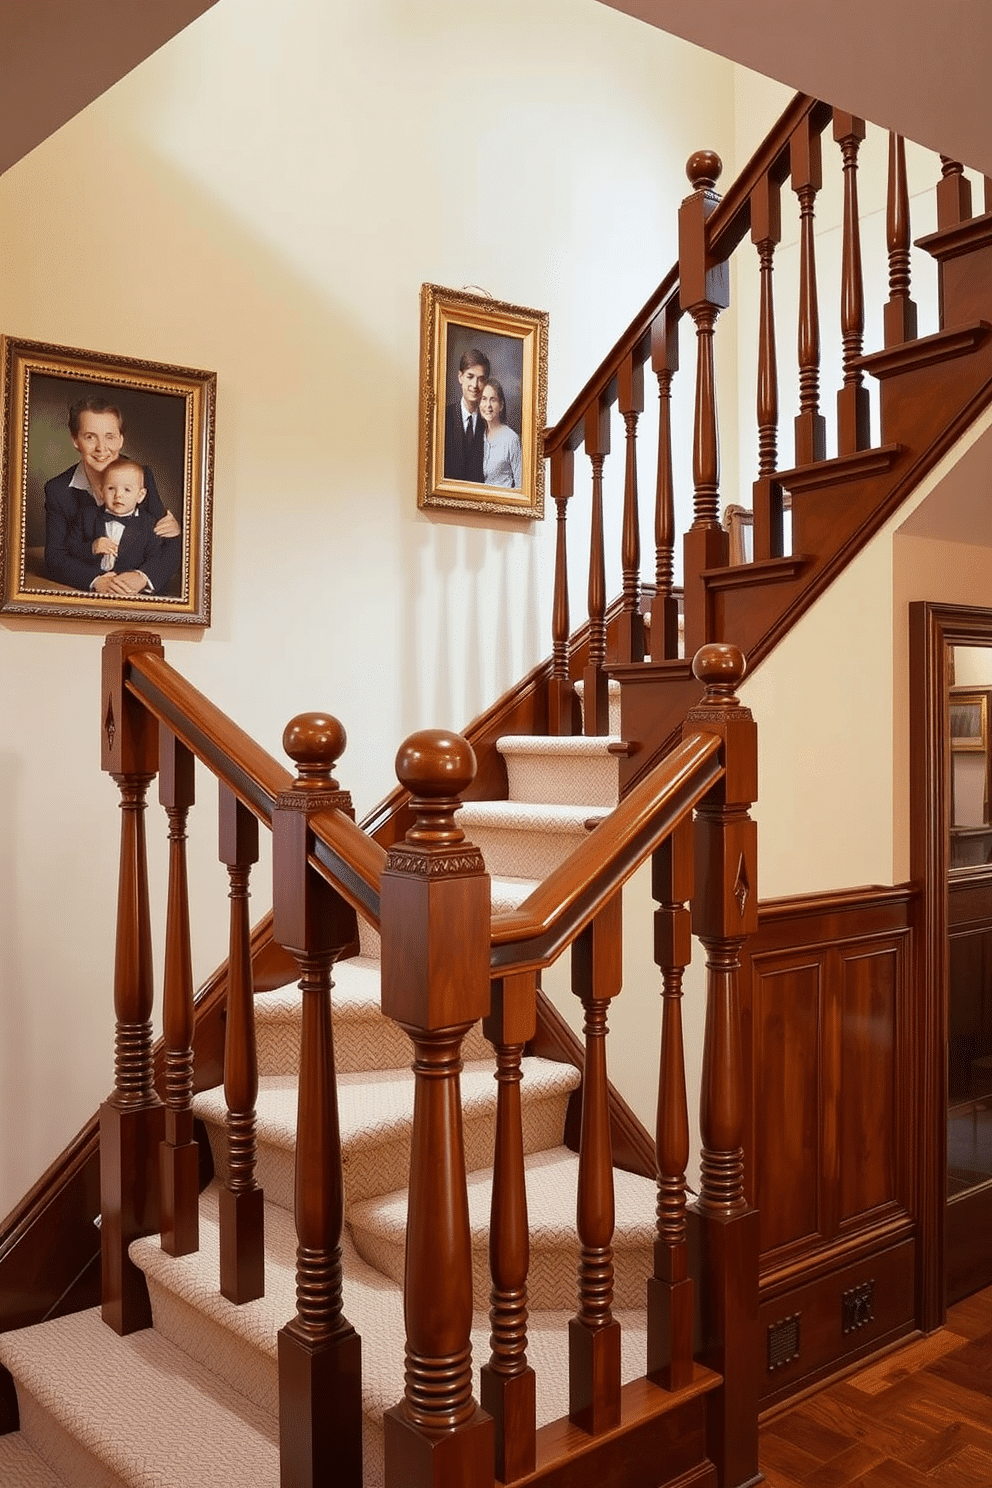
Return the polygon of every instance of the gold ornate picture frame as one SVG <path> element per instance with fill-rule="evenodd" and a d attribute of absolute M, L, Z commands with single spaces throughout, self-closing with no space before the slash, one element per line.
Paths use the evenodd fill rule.
<path fill-rule="evenodd" d="M 544 515 L 544 469 L 542 441 L 547 401 L 547 313 L 425 283 L 421 291 L 420 475 L 418 504 L 421 508 L 441 507 L 538 520 Z"/>
<path fill-rule="evenodd" d="M 212 372 L 4 337 L 0 337 L 0 536 L 1 614 L 120 623 L 209 625 L 212 496 L 216 379 Z M 133 479 L 142 492 L 132 514 L 108 528 L 104 522 L 114 514 L 102 506 L 102 469 L 113 453 L 132 463 Z M 113 570 L 118 581 L 116 592 L 106 588 Z M 87 440 L 103 438 L 107 446 L 87 446 Z M 117 552 L 98 552 L 110 543 Z"/>

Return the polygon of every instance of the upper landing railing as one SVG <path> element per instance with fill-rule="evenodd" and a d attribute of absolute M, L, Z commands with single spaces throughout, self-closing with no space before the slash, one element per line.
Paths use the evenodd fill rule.
<path fill-rule="evenodd" d="M 711 151 L 695 153 L 686 167 L 693 189 L 679 210 L 679 260 L 562 417 L 543 437 L 558 525 L 553 613 L 552 732 L 569 733 L 579 726 L 574 697 L 575 662 L 570 654 L 568 513 L 575 482 L 575 451 L 583 446 L 591 467 L 591 522 L 588 549 L 588 660 L 584 670 L 586 732 L 608 732 L 606 582 L 607 538 L 621 558 L 622 597 L 610 665 L 673 661 L 680 655 L 678 603 L 673 588 L 677 534 L 672 441 L 691 440 L 692 522 L 683 539 L 685 656 L 711 640 L 745 641 L 737 634 L 723 636 L 709 600 L 707 581 L 743 554 L 731 554 L 722 517 L 714 344 L 720 314 L 730 303 L 730 259 L 749 235 L 758 266 L 755 461 L 750 513 L 734 492 L 731 506 L 753 530 L 752 581 L 780 580 L 789 573 L 783 519 L 789 473 L 779 469 L 780 412 L 774 262 L 782 238 L 783 188 L 792 188 L 798 212 L 798 272 L 797 339 L 798 406 L 794 418 L 794 466 L 802 469 L 825 459 L 827 419 L 821 403 L 820 301 L 817 285 L 816 201 L 823 182 L 825 132 L 831 129 L 835 164 L 844 177 L 839 307 L 842 378 L 836 401 L 836 449 L 839 457 L 854 457 L 871 447 L 869 396 L 864 380 L 865 287 L 858 194 L 858 153 L 867 133 L 864 121 L 799 94 L 722 199 L 715 188 L 722 164 Z M 911 221 L 904 141 L 889 135 L 885 223 L 889 295 L 883 306 L 884 347 L 894 348 L 917 338 L 917 314 L 910 283 Z M 645 410 L 645 373 L 649 367 L 657 378 L 657 465 L 646 477 L 654 486 L 654 573 L 643 581 L 638 506 L 639 474 L 638 423 Z M 971 184 L 959 164 L 941 156 L 936 194 L 937 233 L 971 221 Z M 688 313 L 697 334 L 692 428 L 673 426 L 672 395 L 679 362 L 679 320 Z M 622 515 L 604 518 L 604 468 L 610 449 L 613 410 L 623 419 L 625 437 Z M 825 543 L 822 533 L 809 530 L 797 535 L 797 552 L 812 554 Z M 984 211 L 992 209 L 992 183 L 985 181 Z"/>

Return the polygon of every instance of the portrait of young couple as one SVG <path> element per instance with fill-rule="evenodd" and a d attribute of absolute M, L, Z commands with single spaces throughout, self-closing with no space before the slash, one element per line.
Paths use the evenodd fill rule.
<path fill-rule="evenodd" d="M 422 508 L 436 506 L 514 518 L 539 519 L 543 516 L 544 462 L 539 453 L 547 398 L 547 314 L 481 295 L 424 284 L 421 289 L 420 482 L 418 502 Z"/>

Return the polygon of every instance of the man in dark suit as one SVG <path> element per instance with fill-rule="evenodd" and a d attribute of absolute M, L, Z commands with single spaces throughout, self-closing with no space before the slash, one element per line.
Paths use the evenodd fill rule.
<path fill-rule="evenodd" d="M 110 462 L 121 454 L 124 436 L 124 424 L 120 409 L 101 393 L 90 393 L 69 409 L 69 428 L 72 441 L 80 455 L 80 461 L 45 483 L 45 569 L 49 578 L 77 589 L 87 589 L 93 576 L 92 570 L 80 565 L 70 548 L 72 538 L 79 535 L 79 520 L 84 510 L 100 507 L 102 476 Z M 180 529 L 175 517 L 166 509 L 157 490 L 151 469 L 143 467 L 143 484 L 147 494 L 144 509 L 151 515 L 157 535 L 164 538 L 178 537 Z"/>
<path fill-rule="evenodd" d="M 482 483 L 485 428 L 479 410 L 483 389 L 490 375 L 489 359 L 475 347 L 461 354 L 458 378 L 462 399 L 447 406 L 445 413 L 445 449 L 443 478 Z"/>
<path fill-rule="evenodd" d="M 87 583 L 79 585 L 97 593 L 121 597 L 138 594 L 163 592 L 176 571 L 182 554 L 178 538 L 163 538 L 156 535 L 152 516 L 143 506 L 146 497 L 141 464 L 120 456 L 108 466 L 103 475 L 102 487 L 103 505 L 84 508 L 69 543 L 72 556 L 88 577 Z"/>

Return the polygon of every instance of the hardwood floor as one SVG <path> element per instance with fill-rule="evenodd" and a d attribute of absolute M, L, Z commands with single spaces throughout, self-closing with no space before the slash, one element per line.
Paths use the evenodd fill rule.
<path fill-rule="evenodd" d="M 760 1432 L 760 1465 L 768 1488 L 936 1488 L 989 1488 L 992 1483 L 992 1292 L 989 1288 L 951 1308 L 945 1328 L 832 1385 L 767 1423 Z"/>

